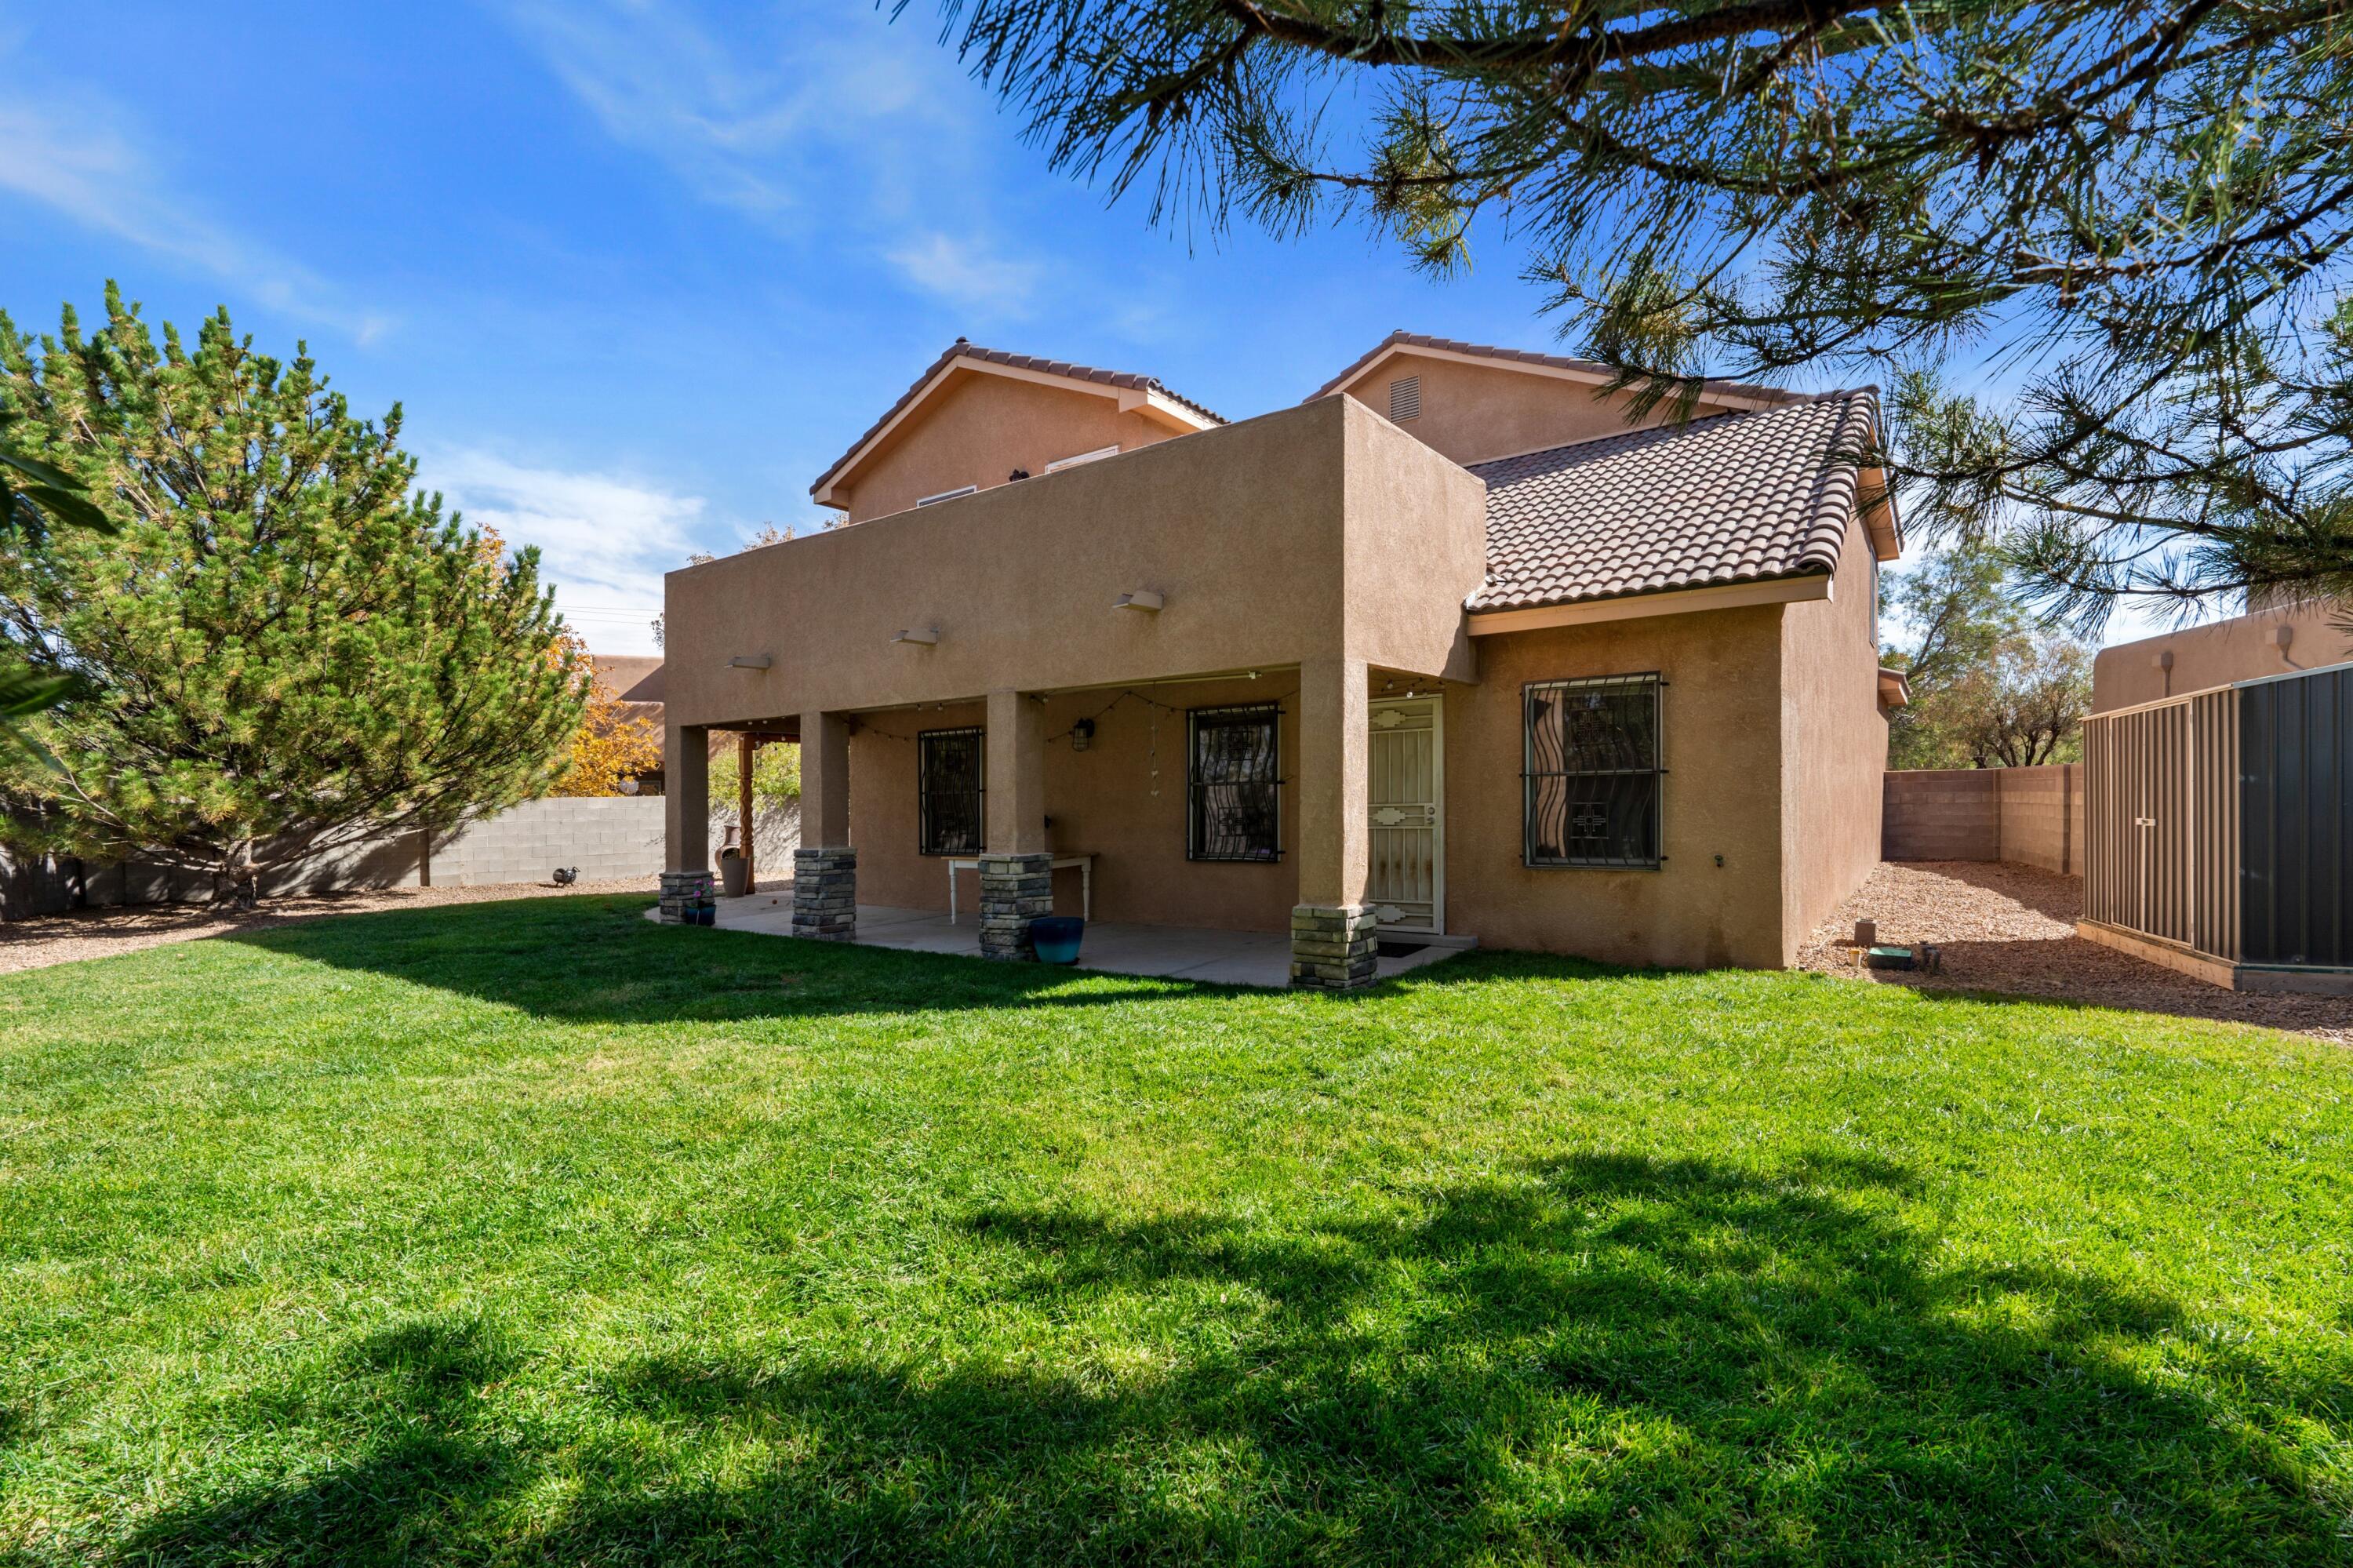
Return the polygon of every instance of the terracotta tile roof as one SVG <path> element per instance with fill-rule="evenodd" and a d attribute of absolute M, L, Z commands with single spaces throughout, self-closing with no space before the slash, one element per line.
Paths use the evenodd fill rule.
<path fill-rule="evenodd" d="M 919 396 L 926 385 L 953 361 L 965 358 L 1129 390 L 1157 392 L 1218 425 L 1229 422 L 1220 415 L 1170 388 L 1155 377 L 1134 373 L 1111 371 L 978 346 L 960 338 L 927 366 L 901 397 L 857 439 L 810 486 L 811 494 L 819 493 L 859 452 Z"/>
<path fill-rule="evenodd" d="M 1388 335 L 1302 401 L 1311 401 L 1337 390 L 1368 365 L 1393 347 L 1420 348 L 1585 373 L 1609 378 L 1616 374 L 1615 367 L 1602 362 L 1440 338 L 1398 330 Z M 1769 403 L 1801 400 L 1802 395 L 1767 387 L 1712 379 L 1703 385 L 1712 392 Z"/>
<path fill-rule="evenodd" d="M 1834 570 L 1859 489 L 1860 460 L 1873 446 L 1879 420 L 1875 388 L 1810 397 L 1765 410 L 1709 416 L 1683 425 L 1626 432 L 1470 467 L 1488 483 L 1488 580 L 1466 603 L 1473 612 L 1551 606 L 1630 595 L 1825 573 Z"/>

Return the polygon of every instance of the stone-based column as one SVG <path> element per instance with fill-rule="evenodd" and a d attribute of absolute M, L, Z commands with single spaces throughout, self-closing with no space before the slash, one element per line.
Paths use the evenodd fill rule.
<path fill-rule="evenodd" d="M 1052 914 L 1051 853 L 986 854 L 980 857 L 980 950 L 985 957 L 1007 959 L 1035 959 L 1036 952 L 1029 930 L 1030 921 Z"/>
<path fill-rule="evenodd" d="M 813 712 L 801 715 L 802 776 L 801 846 L 796 853 L 792 931 L 797 936 L 835 940 L 856 939 L 856 854 L 849 841 L 848 715 Z"/>
<path fill-rule="evenodd" d="M 796 851 L 791 931 L 797 937 L 845 941 L 856 939 L 856 853 L 853 848 L 800 848 Z"/>
<path fill-rule="evenodd" d="M 664 759 L 665 781 L 665 868 L 673 872 L 709 872 L 709 773 L 708 732 L 706 726 L 672 725 L 665 726 Z"/>
<path fill-rule="evenodd" d="M 1035 949 L 1029 929 L 1030 921 L 1051 914 L 1051 853 L 1045 823 L 1043 705 L 1026 693 L 1003 688 L 988 694 L 985 803 L 987 852 L 980 858 L 980 948 L 985 957 L 1010 959 L 1035 959 Z"/>
<path fill-rule="evenodd" d="M 1293 911 L 1291 983 L 1300 988 L 1345 990 L 1372 983 L 1377 965 L 1377 916 L 1369 907 L 1300 905 Z"/>
<path fill-rule="evenodd" d="M 1369 855 L 1366 780 L 1370 669 L 1362 660 L 1333 657 L 1303 661 L 1300 680 L 1300 755 L 1296 771 L 1298 903 L 1293 911 L 1292 984 L 1304 988 L 1347 989 L 1371 983 L 1377 965 L 1377 917 L 1366 904 Z"/>
<path fill-rule="evenodd" d="M 712 874 L 706 871 L 664 871 L 659 878 L 658 920 L 663 924 L 684 925 L 709 925 L 716 904 Z"/>

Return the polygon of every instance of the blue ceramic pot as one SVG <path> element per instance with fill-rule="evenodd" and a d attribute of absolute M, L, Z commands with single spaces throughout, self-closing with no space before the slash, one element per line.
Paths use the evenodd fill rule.
<path fill-rule="evenodd" d="M 1063 965 L 1074 965 L 1079 955 L 1085 922 L 1080 917 L 1047 916 L 1035 919 L 1030 923 L 1029 933 L 1039 959 L 1042 962 Z"/>

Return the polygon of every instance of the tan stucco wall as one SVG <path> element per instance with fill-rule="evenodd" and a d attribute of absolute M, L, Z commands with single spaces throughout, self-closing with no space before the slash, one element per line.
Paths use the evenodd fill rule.
<path fill-rule="evenodd" d="M 1781 669 L 1781 607 L 1765 606 L 1478 638 L 1480 684 L 1447 687 L 1448 928 L 1475 934 L 1488 946 L 1555 951 L 1635 964 L 1776 967 L 1783 963 L 1779 708 L 1772 694 Z M 1655 672 L 1663 674 L 1663 867 L 1657 872 L 1523 866 L 1522 691 L 1529 682 Z"/>
<path fill-rule="evenodd" d="M 1331 653 L 1347 639 L 1379 644 L 1385 662 L 1421 674 L 1468 674 L 1458 607 L 1479 582 L 1484 524 L 1482 486 L 1351 400 L 1332 397 L 1033 481 L 686 568 L 667 577 L 667 715 L 671 725 L 756 724 L 823 709 L 848 711 L 977 698 L 998 687 L 1051 691 L 1288 665 Z M 1347 575 L 1393 552 L 1416 567 L 1385 579 L 1380 599 L 1345 609 Z M 1111 608 L 1119 592 L 1142 588 L 1166 593 L 1167 607 L 1155 615 Z M 937 626 L 942 638 L 934 648 L 892 644 L 896 630 Z M 1377 469 L 1380 482 L 1350 486 L 1351 461 Z M 737 655 L 771 657 L 767 671 L 728 668 Z M 1350 615 L 1378 620 L 1379 633 L 1348 631 Z"/>
<path fill-rule="evenodd" d="M 929 908 L 944 899 L 944 868 L 915 853 L 915 732 L 986 720 L 989 693 L 1047 692 L 1039 784 L 1055 850 L 1095 852 L 1099 919 L 1282 930 L 1309 874 L 1345 890 L 1363 869 L 1335 828 L 1303 842 L 1318 821 L 1363 827 L 1363 683 L 1388 672 L 1447 681 L 1448 927 L 1488 942 L 1640 964 L 1778 966 L 1788 960 L 1812 911 L 1845 890 L 1878 843 L 1878 767 L 1884 747 L 1868 630 L 1868 571 L 1858 535 L 1832 604 L 1745 608 L 1467 639 L 1461 605 L 1484 571 L 1483 485 L 1353 397 L 1335 397 L 1034 481 L 685 569 L 668 578 L 668 715 L 671 726 L 739 725 L 805 733 L 819 712 L 848 715 L 846 837 L 859 848 L 861 901 Z M 1531 681 L 1652 671 L 1665 675 L 1664 868 L 1657 872 L 1524 868 L 1521 863 L 1521 687 Z M 1284 861 L 1275 865 L 1200 865 L 1185 861 L 1185 736 L 1181 713 L 1159 715 L 1160 795 L 1151 794 L 1152 711 L 1131 702 L 1103 715 L 1092 749 L 1071 752 L 1066 730 L 1131 684 L 1171 706 L 1283 698 Z M 1785 770 L 1792 810 L 1849 819 L 1853 831 L 1821 853 L 1812 834 L 1785 833 Z M 1144 588 L 1168 596 L 1157 616 L 1110 609 L 1114 595 Z M 893 631 L 937 625 L 937 647 L 892 646 Z M 673 862 L 695 863 L 693 828 L 673 823 Z M 1347 746 L 1315 715 L 1356 713 Z M 767 671 L 727 668 L 733 655 L 771 656 Z M 1058 906 L 1074 908 L 1076 877 L 1058 877 Z"/>
<path fill-rule="evenodd" d="M 1121 412 L 1116 398 L 972 370 L 958 370 L 853 471 L 854 484 L 836 486 L 837 497 L 847 502 L 847 521 L 861 522 L 913 507 L 921 498 L 974 483 L 984 489 L 1005 485 L 1016 468 L 1041 476 L 1048 463 L 1116 444 L 1127 451 L 1164 440 L 1178 433 L 1137 411 Z"/>
<path fill-rule="evenodd" d="M 1782 963 L 1792 963 L 1807 936 L 1865 880 L 1879 861 L 1888 725 L 1877 696 L 1878 648 L 1875 643 L 1870 539 L 1859 520 L 1851 523 L 1830 599 L 1792 603 L 1783 609 L 1780 694 L 1782 760 Z"/>
<path fill-rule="evenodd" d="M 1056 696 L 1044 705 L 1044 797 L 1054 853 L 1094 853 L 1094 916 L 1103 920 L 1248 930 L 1286 930 L 1295 896 L 1298 813 L 1293 809 L 1299 742 L 1296 671 L 1263 671 L 1261 679 L 1137 687 L 1135 698 L 1103 690 Z M 1202 863 L 1187 860 L 1187 707 L 1281 701 L 1280 744 L 1284 779 L 1282 821 L 1284 860 L 1271 863 Z M 986 705 L 969 703 L 927 711 L 876 714 L 861 718 L 851 742 L 850 837 L 858 851 L 860 902 L 902 907 L 945 907 L 944 862 L 918 853 L 917 733 L 983 724 Z M 1057 912 L 1080 913 L 1082 884 L 1075 869 L 1055 875 Z M 1068 731 L 1081 716 L 1094 716 L 1097 733 L 1086 752 L 1073 750 Z M 977 878 L 959 875 L 960 907 L 977 914 Z"/>
<path fill-rule="evenodd" d="M 2353 660 L 2353 638 L 2334 623 L 2353 611 L 2309 602 L 2280 610 L 2263 611 L 2121 644 L 2100 651 L 2094 661 L 2093 712 L 2105 712 L 2240 682 Z M 2282 625 L 2291 627 L 2294 638 L 2284 658 L 2274 639 Z M 2174 654 L 2170 673 L 2158 665 L 2158 656 L 2166 651 Z"/>
<path fill-rule="evenodd" d="M 1627 419 L 1628 397 L 1601 398 L 1593 384 L 1535 372 L 1442 359 L 1407 352 L 1393 355 L 1346 390 L 1387 419 L 1390 383 L 1413 375 L 1420 377 L 1421 414 L 1398 427 L 1459 463 L 1465 465 L 1659 424 L 1672 410 L 1658 408 L 1639 422 Z M 1702 404 L 1695 415 L 1719 411 L 1713 404 Z"/>

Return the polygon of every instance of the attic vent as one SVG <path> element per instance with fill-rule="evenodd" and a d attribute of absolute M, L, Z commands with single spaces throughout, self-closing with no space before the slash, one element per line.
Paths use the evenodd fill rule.
<path fill-rule="evenodd" d="M 1392 381 L 1389 385 L 1389 416 L 1393 421 L 1403 422 L 1418 418 L 1421 410 L 1419 378 L 1418 375 Z"/>

